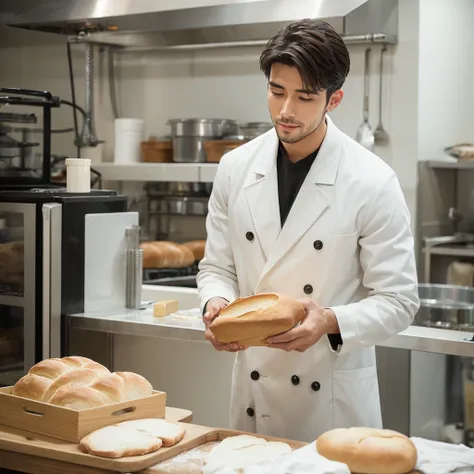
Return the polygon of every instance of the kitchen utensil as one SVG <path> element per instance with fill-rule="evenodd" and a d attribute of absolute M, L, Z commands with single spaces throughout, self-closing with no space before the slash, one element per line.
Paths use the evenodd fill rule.
<path fill-rule="evenodd" d="M 380 56 L 379 87 L 379 121 L 377 126 L 374 132 L 374 140 L 375 144 L 382 145 L 387 145 L 389 142 L 389 135 L 385 130 L 382 123 L 382 112 L 383 90 L 383 58 L 384 54 L 387 50 L 387 47 L 384 45 L 381 50 Z"/>
<path fill-rule="evenodd" d="M 237 122 L 227 119 L 172 119 L 167 122 L 171 127 L 171 131 L 173 139 L 173 161 L 178 162 L 191 162 L 195 163 L 206 162 L 206 156 L 204 148 L 204 142 L 208 140 L 219 139 L 228 135 L 234 135 L 238 132 Z"/>
<path fill-rule="evenodd" d="M 240 123 L 239 128 L 243 137 L 248 140 L 251 140 L 257 137 L 273 128 L 273 124 L 270 122 L 250 122 L 246 123 Z"/>
<path fill-rule="evenodd" d="M 365 52 L 365 62 L 364 85 L 364 98 L 363 121 L 359 127 L 356 133 L 356 141 L 363 146 L 372 152 L 374 145 L 374 135 L 369 123 L 369 103 L 370 81 L 370 59 L 371 49 L 367 48 Z"/>
<path fill-rule="evenodd" d="M 420 326 L 459 330 L 474 331 L 474 288 L 455 285 L 437 284 L 418 284 L 419 294 L 421 304 L 420 309 L 415 318 L 414 324 Z"/>

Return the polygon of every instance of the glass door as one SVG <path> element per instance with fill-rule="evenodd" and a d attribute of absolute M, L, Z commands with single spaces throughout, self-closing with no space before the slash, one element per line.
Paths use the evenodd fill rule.
<path fill-rule="evenodd" d="M 0 203 L 0 386 L 13 385 L 36 362 L 36 338 L 35 281 L 36 267 L 35 262 L 36 222 L 35 204 Z"/>

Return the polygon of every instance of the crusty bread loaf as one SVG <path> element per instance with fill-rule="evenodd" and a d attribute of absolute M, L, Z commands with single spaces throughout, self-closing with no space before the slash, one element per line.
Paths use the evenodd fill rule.
<path fill-rule="evenodd" d="M 129 456 L 136 456 L 148 454 L 156 451 L 162 447 L 162 440 L 136 430 L 131 430 L 115 425 L 111 425 L 93 432 L 88 435 L 81 441 L 79 446 L 84 452 L 102 457 L 113 458 L 117 458 Z"/>
<path fill-rule="evenodd" d="M 15 384 L 12 390 L 12 395 L 79 410 L 136 399 L 148 396 L 154 392 L 152 386 L 143 376 L 130 372 L 121 372 L 111 373 L 107 368 L 96 362 L 84 357 L 72 356 L 70 357 L 46 359 L 33 366 L 28 373 Z"/>
<path fill-rule="evenodd" d="M 269 337 L 289 330 L 302 321 L 305 315 L 304 307 L 295 299 L 283 294 L 271 293 L 264 293 L 238 299 L 231 303 L 221 311 L 219 315 L 210 325 L 210 330 L 218 341 L 224 343 L 236 342 L 245 346 L 260 346 L 265 345 L 265 340 Z"/>
<path fill-rule="evenodd" d="M 145 242 L 140 244 L 140 247 L 143 251 L 143 268 L 154 268 L 158 269 L 163 268 L 184 268 L 193 264 L 195 260 L 194 253 L 189 248 L 184 245 L 173 242 L 165 241 L 157 241 L 155 242 Z"/>
<path fill-rule="evenodd" d="M 415 445 L 408 437 L 395 431 L 360 427 L 330 430 L 319 437 L 315 443 L 319 454 L 330 460 L 346 464 L 352 473 L 377 474 L 406 474 L 415 469 L 417 458 L 417 453 Z"/>
<path fill-rule="evenodd" d="M 199 261 L 203 259 L 205 251 L 206 240 L 194 240 L 192 241 L 184 242 L 183 245 L 190 249 L 193 253 L 194 255 L 195 261 Z"/>

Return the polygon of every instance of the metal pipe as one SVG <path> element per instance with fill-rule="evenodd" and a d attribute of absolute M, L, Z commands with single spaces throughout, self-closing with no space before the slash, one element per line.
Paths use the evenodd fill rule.
<path fill-rule="evenodd" d="M 200 50 L 239 47 L 248 47 L 263 46 L 267 44 L 268 40 L 253 40 L 233 41 L 213 43 L 187 44 L 180 45 L 158 46 L 149 45 L 141 46 L 121 46 L 119 41 L 116 38 L 108 44 L 103 35 L 95 42 L 93 33 L 87 36 L 75 38 L 75 41 L 99 44 L 103 45 L 114 46 L 121 49 L 115 50 L 120 53 L 129 51 L 131 52 L 151 50 L 155 51 L 184 50 Z M 341 35 L 346 44 L 371 44 L 375 43 L 392 44 L 397 44 L 397 37 L 392 35 L 388 35 L 384 33 L 373 33 L 375 34 Z"/>

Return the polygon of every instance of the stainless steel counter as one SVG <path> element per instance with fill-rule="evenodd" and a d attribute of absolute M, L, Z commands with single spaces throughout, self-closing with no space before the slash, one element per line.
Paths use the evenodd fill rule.
<path fill-rule="evenodd" d="M 66 321 L 70 328 L 91 330 L 114 334 L 133 335 L 199 342 L 206 342 L 204 338 L 204 326 L 197 309 L 185 310 L 164 318 L 154 318 L 150 307 L 139 311 L 131 310 L 69 315 Z M 379 344 L 378 346 L 441 354 L 474 357 L 474 342 L 470 341 L 474 337 L 474 333 L 412 326 L 401 333 Z"/>

